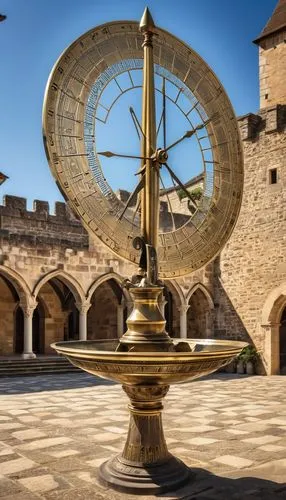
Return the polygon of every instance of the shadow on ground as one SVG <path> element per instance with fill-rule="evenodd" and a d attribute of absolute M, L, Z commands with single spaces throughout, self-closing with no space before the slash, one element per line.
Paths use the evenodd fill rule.
<path fill-rule="evenodd" d="M 255 376 L 256 375 L 240 374 L 234 373 L 220 372 L 216 372 L 211 374 L 200 378 L 200 380 L 218 379 L 222 381 L 226 381 L 236 379 L 238 380 L 247 378 Z"/>
<path fill-rule="evenodd" d="M 158 495 L 161 499 L 165 497 L 177 498 L 181 500 L 271 500 L 286 500 L 286 483 L 278 483 L 257 477 L 254 477 L 255 469 L 250 471 L 252 477 L 223 477 L 215 475 L 204 469 L 196 468 L 191 468 L 191 479 L 185 486 L 176 492 L 169 493 Z M 247 475 L 247 471 L 232 473 L 232 476 L 240 476 L 244 474 Z M 258 471 L 257 475 L 261 475 Z"/>
<path fill-rule="evenodd" d="M 34 393 L 46 391 L 54 391 L 74 389 L 96 386 L 106 386 L 113 385 L 116 383 L 88 374 L 78 372 L 80 373 L 62 374 L 58 374 L 55 381 L 55 374 L 35 375 L 22 377 L 18 376 L 12 377 L 6 377 L 0 378 L 0 395 L 8 395 L 30 393 Z"/>
<path fill-rule="evenodd" d="M 55 381 L 55 374 L 49 374 L 26 376 L 0 377 L 0 395 L 32 393 L 47 391 L 55 391 L 90 387 L 95 386 L 104 386 L 115 385 L 115 382 L 110 381 L 79 371 L 78 373 L 58 374 Z M 225 373 L 215 373 L 195 380 L 207 381 L 211 379 L 218 379 L 226 382 L 232 379 L 239 379 L 248 377 L 248 375 L 241 375 Z"/>

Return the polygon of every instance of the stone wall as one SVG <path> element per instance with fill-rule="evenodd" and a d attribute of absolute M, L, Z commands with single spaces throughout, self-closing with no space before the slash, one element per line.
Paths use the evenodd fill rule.
<path fill-rule="evenodd" d="M 270 318 L 263 318 L 263 312 L 267 298 L 276 288 L 286 283 L 286 258 L 285 245 L 286 223 L 286 138 L 285 131 L 286 121 L 285 106 L 275 106 L 261 111 L 258 116 L 248 115 L 239 119 L 244 145 L 245 175 L 244 193 L 240 215 L 232 236 L 215 264 L 216 277 L 215 281 L 214 298 L 216 306 L 215 325 L 217 334 L 232 338 L 237 337 L 251 339 L 262 353 L 263 359 L 267 373 L 276 373 L 279 369 L 279 329 L 271 330 Z M 280 309 L 272 320 L 277 326 L 280 322 L 282 303 Z M 276 168 L 277 182 L 272 184 L 270 171 Z"/>
<path fill-rule="evenodd" d="M 84 248 L 88 248 L 88 237 L 87 233 L 80 222 L 76 218 L 65 203 L 59 202 L 55 202 L 55 214 L 50 214 L 48 201 L 35 200 L 33 204 L 33 211 L 27 210 L 26 199 L 19 197 L 6 195 L 4 198 L 4 204 L 0 206 L 0 237 L 5 241 L 17 244 L 21 240 L 22 245 L 26 241 L 27 245 L 38 246 L 54 245 L 63 247 Z"/>

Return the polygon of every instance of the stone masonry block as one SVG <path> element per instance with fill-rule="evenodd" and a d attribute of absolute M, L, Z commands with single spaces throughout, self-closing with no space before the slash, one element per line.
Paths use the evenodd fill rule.
<path fill-rule="evenodd" d="M 258 127 L 261 121 L 261 116 L 257 115 L 251 113 L 244 116 L 238 118 L 239 127 L 240 129 L 241 137 L 243 141 L 252 139 L 256 136 L 258 129 Z"/>
<path fill-rule="evenodd" d="M 4 198 L 4 205 L 6 209 L 9 209 L 13 211 L 17 210 L 26 211 L 27 209 L 27 202 L 26 198 L 9 195 L 5 195 Z"/>

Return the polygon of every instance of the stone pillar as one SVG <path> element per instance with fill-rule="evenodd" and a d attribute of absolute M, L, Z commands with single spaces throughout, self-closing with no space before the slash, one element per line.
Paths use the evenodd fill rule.
<path fill-rule="evenodd" d="M 32 324 L 33 314 L 35 309 L 37 305 L 36 301 L 29 304 L 20 304 L 21 309 L 22 308 L 24 316 L 24 347 L 22 355 L 22 359 L 29 359 L 37 357 L 33 352 L 33 328 Z"/>
<path fill-rule="evenodd" d="M 213 326 L 214 321 L 213 318 L 214 314 L 213 313 L 213 309 L 210 309 L 210 310 L 206 312 L 206 330 L 205 332 L 206 338 L 212 338 L 214 329 Z"/>
<path fill-rule="evenodd" d="M 158 302 L 158 306 L 163 317 L 165 320 L 165 307 L 167 303 L 167 300 L 166 300 L 164 295 L 163 292 L 159 295 Z"/>
<path fill-rule="evenodd" d="M 190 306 L 187 304 L 182 304 L 178 309 L 180 313 L 180 338 L 187 338 L 187 312 Z"/>
<path fill-rule="evenodd" d="M 77 303 L 76 302 L 76 306 L 79 311 L 79 340 L 83 341 L 87 340 L 87 313 L 90 307 L 91 307 L 91 303 L 89 302 L 84 302 L 79 304 Z"/>
<path fill-rule="evenodd" d="M 270 323 L 265 325 L 261 325 L 264 331 L 264 347 L 263 360 L 265 367 L 267 375 L 276 375 L 280 373 L 280 338 L 279 333 L 280 323 Z"/>
<path fill-rule="evenodd" d="M 125 304 L 123 301 L 121 304 L 117 304 L 117 333 L 119 339 L 123 334 L 124 332 L 124 312 Z"/>

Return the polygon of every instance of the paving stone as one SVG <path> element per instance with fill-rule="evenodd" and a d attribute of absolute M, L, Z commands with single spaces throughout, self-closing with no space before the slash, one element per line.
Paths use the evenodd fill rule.
<path fill-rule="evenodd" d="M 203 433 L 216 430 L 219 428 L 217 427 L 203 424 L 199 426 L 194 426 L 190 425 L 188 428 L 182 427 L 175 429 L 176 430 L 181 432 L 196 433 Z"/>
<path fill-rule="evenodd" d="M 286 448 L 284 446 L 276 445 L 269 444 L 270 445 L 259 446 L 261 447 L 257 448 L 263 451 L 272 452 L 275 452 L 273 453 L 284 450 L 286 451 Z"/>
<path fill-rule="evenodd" d="M 18 417 L 19 420 L 24 423 L 31 423 L 40 422 L 40 418 L 34 416 L 30 416 L 31 415 L 27 416 L 22 416 Z"/>
<path fill-rule="evenodd" d="M 12 436 L 20 440 L 26 440 L 44 437 L 47 435 L 45 433 L 37 429 L 26 429 L 28 430 L 14 432 L 13 431 Z"/>
<path fill-rule="evenodd" d="M 126 434 L 126 429 L 125 429 L 121 427 L 121 428 L 114 426 L 110 426 L 108 427 L 103 427 L 103 428 L 105 431 L 117 434 Z"/>
<path fill-rule="evenodd" d="M 49 438 L 37 440 L 34 441 L 20 446 L 19 448 L 23 450 L 34 450 L 51 447 L 67 443 L 73 440 L 67 437 L 58 437 L 56 438 Z"/>
<path fill-rule="evenodd" d="M 49 491 L 55 489 L 59 487 L 59 483 L 56 481 L 52 475 L 47 474 L 47 475 L 34 476 L 28 478 L 20 479 L 19 482 L 21 484 L 26 488 L 33 492 L 44 492 Z"/>
<path fill-rule="evenodd" d="M 0 457 L 6 456 L 4 457 L 11 455 L 15 453 L 13 449 L 7 448 L 0 450 Z"/>
<path fill-rule="evenodd" d="M 1 474 L 4 475 L 12 474 L 28 469 L 30 469 L 36 466 L 37 464 L 31 460 L 27 458 L 18 458 L 16 459 L 7 461 L 1 464 Z"/>
<path fill-rule="evenodd" d="M 194 438 L 185 440 L 186 443 L 193 445 L 203 446 L 205 445 L 212 444 L 218 441 L 217 439 L 207 438 L 201 437 L 198 437 Z"/>
<path fill-rule="evenodd" d="M 11 410 L 8 412 L 12 415 L 16 415 L 14 416 L 19 415 L 26 414 L 30 413 L 26 410 Z"/>
<path fill-rule="evenodd" d="M 242 435 L 249 434 L 249 431 L 247 431 L 239 429 L 227 429 L 226 432 L 236 435 Z"/>
<path fill-rule="evenodd" d="M 48 454 L 53 457 L 57 458 L 61 458 L 70 456 L 79 454 L 80 452 L 76 450 L 71 449 L 67 449 L 65 450 L 49 452 Z"/>
<path fill-rule="evenodd" d="M 254 444 L 258 444 L 263 445 L 263 444 L 272 443 L 280 440 L 280 438 L 275 436 L 268 435 L 264 435 L 266 436 L 255 437 L 244 439 L 243 438 L 243 442 Z"/>
<path fill-rule="evenodd" d="M 7 423 L 4 423 L 0 424 L 0 432 L 2 431 L 15 429 L 23 427 L 23 424 L 21 424 L 17 422 L 11 422 Z"/>
<path fill-rule="evenodd" d="M 95 459 L 87 462 L 87 464 L 93 467 L 99 468 L 98 467 L 107 459 L 103 458 L 97 458 L 99 459 Z"/>
<path fill-rule="evenodd" d="M 224 456 L 220 456 L 213 460 L 216 462 L 221 463 L 226 465 L 229 466 L 237 468 L 242 468 L 249 467 L 253 462 L 247 459 L 246 459 L 239 457 L 230 455 L 226 455 Z"/>
<path fill-rule="evenodd" d="M 93 436 L 92 439 L 94 441 L 99 443 L 103 443 L 117 440 L 118 439 L 118 435 L 113 434 L 115 433 L 107 432 L 101 432 L 98 434 Z"/>

